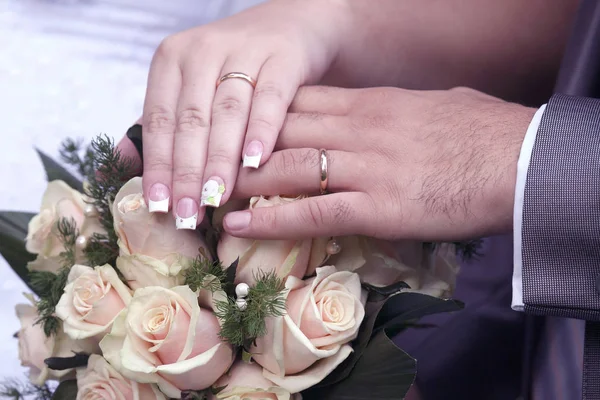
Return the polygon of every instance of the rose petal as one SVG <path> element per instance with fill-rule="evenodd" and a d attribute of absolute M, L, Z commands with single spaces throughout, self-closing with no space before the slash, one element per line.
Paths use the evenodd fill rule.
<path fill-rule="evenodd" d="M 263 375 L 277 385 L 291 393 L 298 393 L 311 387 L 322 381 L 328 375 L 350 355 L 353 351 L 351 345 L 343 345 L 335 354 L 330 357 L 322 359 L 300 374 L 296 375 L 287 375 L 282 377 L 272 373 L 267 370 L 263 370 Z"/>
<path fill-rule="evenodd" d="M 164 338 L 155 348 L 156 353 L 160 359 L 162 363 L 167 364 L 177 362 L 181 356 L 186 343 L 189 332 L 190 321 L 190 317 L 176 302 L 176 306 L 173 311 L 173 318 L 170 322 L 170 326 L 167 327 L 168 333 Z"/>
<path fill-rule="evenodd" d="M 63 320 L 63 330 L 74 339 L 82 339 L 100 336 L 109 331 L 111 325 L 117 316 L 131 299 L 130 291 L 120 279 L 114 269 L 109 265 L 92 268 L 80 265 L 74 265 L 70 271 L 64 291 L 56 307 L 56 315 Z M 77 287 L 87 287 L 95 291 L 101 291 L 101 293 L 96 293 L 93 297 L 86 300 L 77 295 Z M 101 339 L 97 337 L 96 343 Z M 86 290 L 81 289 L 81 294 Z"/>
<path fill-rule="evenodd" d="M 158 384 L 161 390 L 168 396 L 177 398 L 181 397 L 180 390 L 174 391 L 172 387 L 179 388 L 184 388 L 192 390 L 201 390 L 211 386 L 222 375 L 227 371 L 233 360 L 233 354 L 231 348 L 223 343 L 220 343 L 203 353 L 189 359 L 172 364 L 158 366 L 156 369 L 159 375 L 159 380 Z"/>

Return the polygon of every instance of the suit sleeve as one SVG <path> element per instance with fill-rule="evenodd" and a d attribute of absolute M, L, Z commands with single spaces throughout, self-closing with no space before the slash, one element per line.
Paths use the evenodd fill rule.
<path fill-rule="evenodd" d="M 524 188 L 521 229 L 515 229 L 515 244 L 520 243 L 523 309 L 527 313 L 600 321 L 600 99 L 555 95 L 550 100 L 543 114 L 532 150 Z"/>
<path fill-rule="evenodd" d="M 522 234 L 523 207 L 524 201 L 525 185 L 532 152 L 536 137 L 546 105 L 545 103 L 535 114 L 526 132 L 518 161 L 516 187 L 515 188 L 513 235 L 514 239 L 512 287 L 512 308 L 516 311 L 524 311 L 522 280 L 522 244 L 521 240 Z"/>

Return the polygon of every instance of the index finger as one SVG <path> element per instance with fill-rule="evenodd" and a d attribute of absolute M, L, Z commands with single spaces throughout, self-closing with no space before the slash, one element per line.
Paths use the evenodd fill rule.
<path fill-rule="evenodd" d="M 142 131 L 144 147 L 143 174 L 143 188 L 150 212 L 168 212 L 172 188 L 173 150 L 174 135 L 176 123 L 176 109 L 182 80 L 180 67 L 176 58 L 168 47 L 168 42 L 163 42 L 155 54 L 150 68 L 142 121 L 143 130 Z"/>

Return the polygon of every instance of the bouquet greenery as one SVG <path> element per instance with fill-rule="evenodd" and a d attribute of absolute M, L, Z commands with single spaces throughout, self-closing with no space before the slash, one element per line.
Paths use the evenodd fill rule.
<path fill-rule="evenodd" d="M 40 152 L 49 182 L 38 214 L 0 211 L 0 252 L 32 291 L 16 309 L 22 327 L 18 334 L 21 362 L 30 368 L 30 383 L 5 382 L 0 394 L 10 397 L 31 396 L 40 399 L 299 399 L 402 399 L 414 382 L 417 362 L 393 343 L 392 338 L 427 314 L 458 311 L 463 304 L 450 298 L 458 268 L 457 251 L 472 251 L 472 244 L 444 243 L 436 244 L 411 241 L 387 242 L 364 237 L 314 238 L 307 240 L 252 240 L 236 238 L 221 231 L 221 220 L 228 206 L 213 210 L 196 231 L 177 230 L 171 214 L 151 213 L 142 194 L 141 177 L 131 176 L 131 163 L 116 151 L 110 138 L 101 135 L 86 148 L 74 140 L 64 141 L 60 155 L 67 168 Z M 303 197 L 261 196 L 247 200 L 242 207 L 276 206 Z M 59 382 L 52 391 L 47 381 Z"/>

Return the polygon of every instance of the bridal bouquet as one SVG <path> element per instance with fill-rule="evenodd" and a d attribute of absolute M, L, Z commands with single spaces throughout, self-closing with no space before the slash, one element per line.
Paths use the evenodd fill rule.
<path fill-rule="evenodd" d="M 85 150 L 77 142 L 67 139 L 60 152 L 70 171 L 40 152 L 49 179 L 39 213 L 0 212 L 0 252 L 32 290 L 15 309 L 22 326 L 17 336 L 21 363 L 29 369 L 30 384 L 6 382 L 0 393 L 8 396 L 30 395 L 40 399 L 338 399 L 402 399 L 414 381 L 417 362 L 395 345 L 391 338 L 426 314 L 459 310 L 462 303 L 449 299 L 457 272 L 456 251 L 460 244 L 439 244 L 405 241 L 393 243 L 362 237 L 318 237 L 307 240 L 253 240 L 237 238 L 222 232 L 220 221 L 227 209 L 213 209 L 196 231 L 177 230 L 172 214 L 150 213 L 143 196 L 141 177 L 130 177 L 130 162 L 114 150 L 112 140 L 100 136 Z M 263 196 L 249 199 L 237 207 L 274 207 L 303 197 Z"/>

